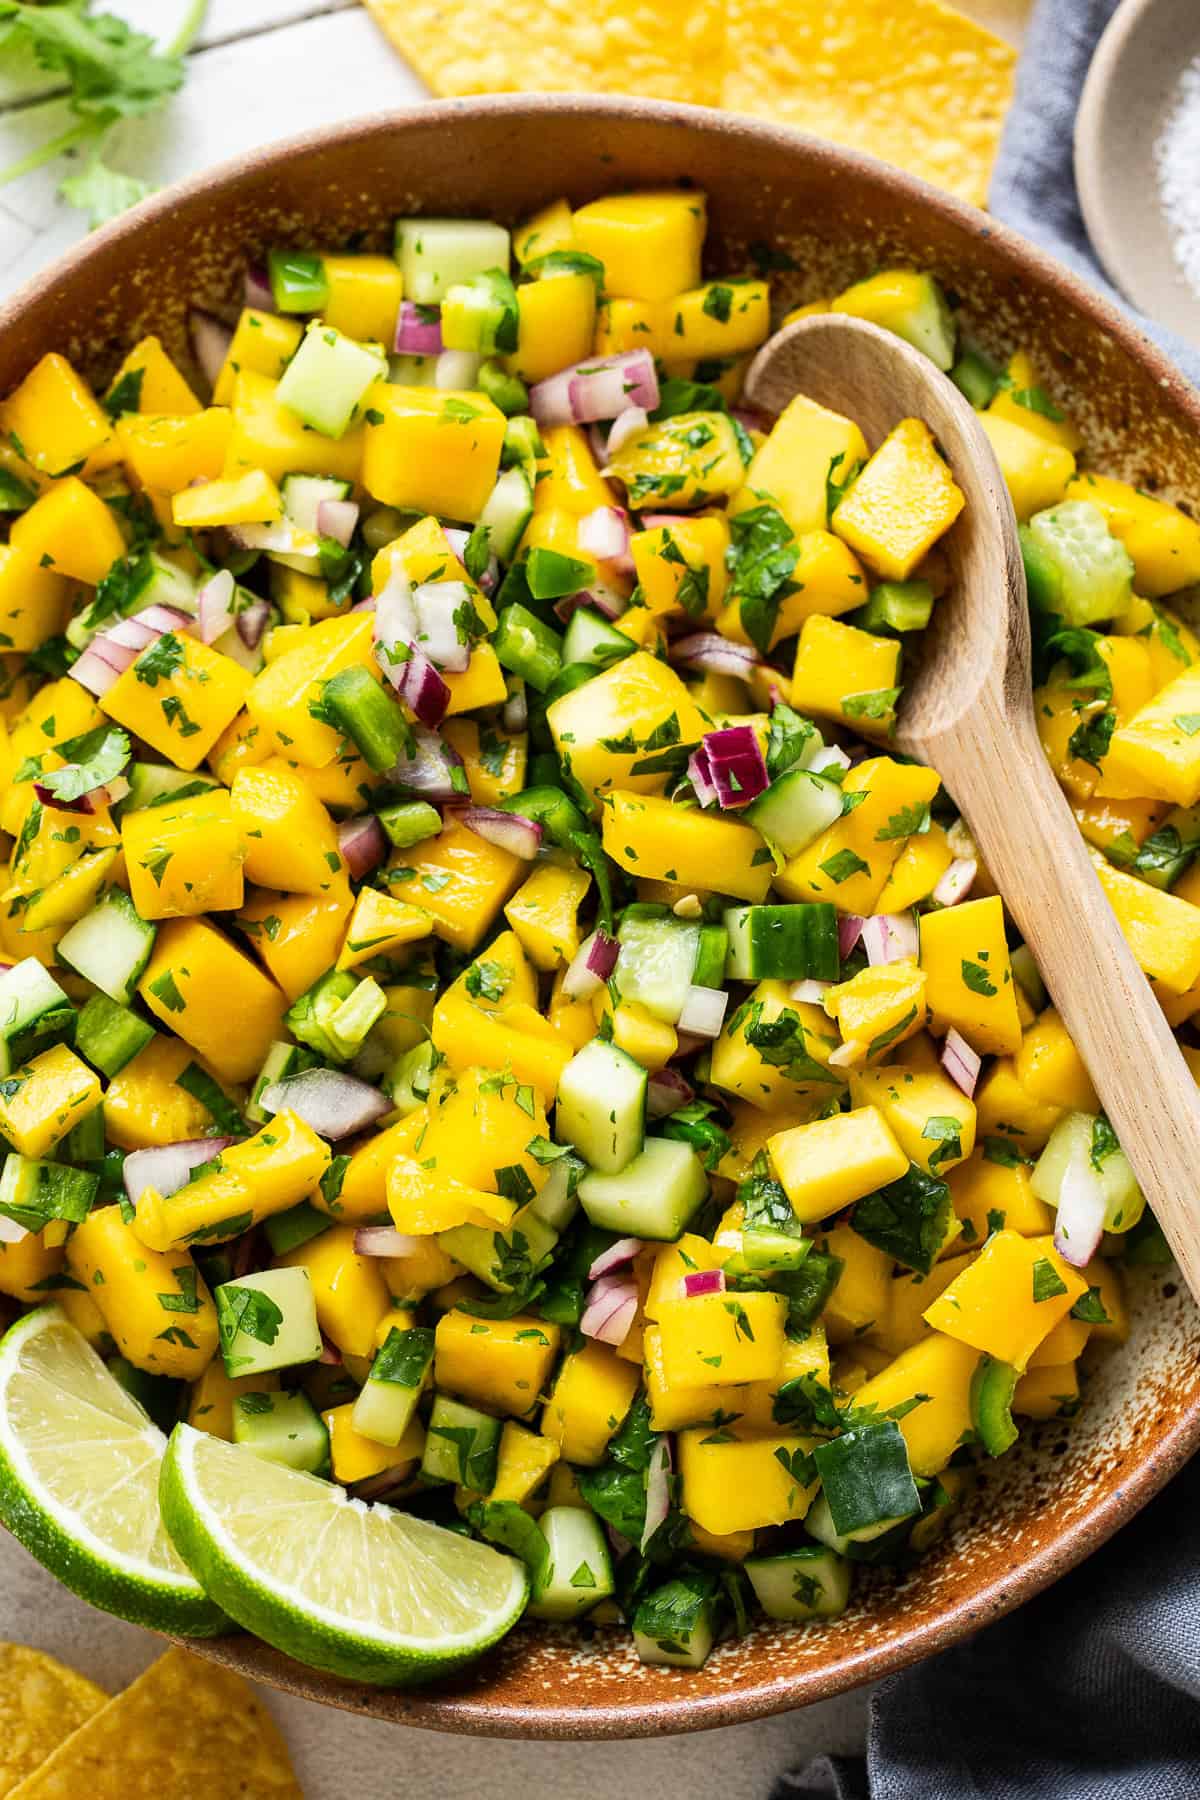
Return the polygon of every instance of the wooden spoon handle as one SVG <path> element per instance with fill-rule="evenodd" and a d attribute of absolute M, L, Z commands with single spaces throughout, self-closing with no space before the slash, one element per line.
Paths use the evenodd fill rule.
<path fill-rule="evenodd" d="M 1032 720 L 1007 715 L 984 698 L 925 754 L 943 776 L 978 845 L 982 858 L 1030 947 L 1055 1004 L 1088 1069 L 1105 1110 L 1193 1294 L 1200 1298 L 1200 1237 L 1195 1228 L 1195 1196 L 1200 1177 L 1200 1093 L 1160 1007 L 1132 953 L 1102 889 L 1071 811 L 1045 760 Z"/>

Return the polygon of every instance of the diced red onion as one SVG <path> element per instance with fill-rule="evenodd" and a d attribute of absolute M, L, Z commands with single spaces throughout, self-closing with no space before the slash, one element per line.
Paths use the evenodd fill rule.
<path fill-rule="evenodd" d="M 583 1335 L 619 1348 L 634 1322 L 639 1304 L 639 1291 L 633 1281 L 616 1281 L 610 1285 L 599 1283 L 589 1291 L 588 1300 L 580 1320 L 580 1329 Z"/>
<path fill-rule="evenodd" d="M 700 805 L 704 807 L 719 805 L 719 795 L 709 762 L 707 751 L 702 741 L 690 755 L 687 766 L 687 774 Z"/>
<path fill-rule="evenodd" d="M 838 916 L 839 955 L 843 959 L 847 958 L 855 948 L 863 931 L 865 919 L 858 915 L 847 914 Z"/>
<path fill-rule="evenodd" d="M 153 1188 L 164 1198 L 171 1196 L 187 1184 L 194 1169 L 212 1160 L 234 1140 L 229 1137 L 211 1137 L 194 1140 L 184 1140 L 168 1145 L 137 1150 L 126 1156 L 122 1171 L 127 1196 L 135 1208 L 145 1188 Z"/>
<path fill-rule="evenodd" d="M 31 1235 L 28 1229 L 4 1215 L 0 1213 L 0 1244 L 11 1245 L 17 1245 Z"/>
<path fill-rule="evenodd" d="M 969 1099 L 973 1097 L 981 1066 L 981 1057 L 955 1028 L 951 1028 L 946 1035 L 940 1059 L 942 1066 L 949 1077 Z"/>
<path fill-rule="evenodd" d="M 563 978 L 562 991 L 571 999 L 585 999 L 598 990 L 611 976 L 617 965 L 620 947 L 618 942 L 598 928 L 581 945 L 571 962 Z"/>
<path fill-rule="evenodd" d="M 97 639 L 106 651 L 108 647 L 133 650 L 135 656 L 157 640 L 164 631 L 140 617 L 136 616 L 120 620 L 100 634 Z"/>
<path fill-rule="evenodd" d="M 458 797 L 452 772 L 463 768 L 461 755 L 432 731 L 418 727 L 414 733 L 415 749 L 412 757 L 398 762 L 391 775 L 399 784 L 433 801 L 449 802 Z"/>
<path fill-rule="evenodd" d="M 116 777 L 110 783 L 100 785 L 71 800 L 65 800 L 57 796 L 49 784 L 38 782 L 33 783 L 36 798 L 44 805 L 56 810 L 82 815 L 94 815 L 105 807 L 114 805 L 129 793 L 129 783 L 122 777 Z M 72 768 L 78 765 L 63 765 Z"/>
<path fill-rule="evenodd" d="M 258 1226 L 253 1226 L 231 1241 L 229 1248 L 230 1259 L 235 1277 L 240 1278 L 256 1268 L 262 1267 L 265 1260 L 263 1236 Z"/>
<path fill-rule="evenodd" d="M 199 590 L 197 605 L 200 639 L 207 645 L 211 645 L 228 630 L 234 621 L 234 605 L 236 594 L 236 584 L 231 571 L 220 569 Z"/>
<path fill-rule="evenodd" d="M 629 440 L 647 427 L 649 423 L 649 416 L 645 408 L 640 406 L 627 406 L 617 416 L 609 430 L 603 452 L 604 459 L 613 457 Z"/>
<path fill-rule="evenodd" d="M 124 671 L 103 654 L 94 641 L 81 654 L 71 667 L 69 672 L 72 678 L 97 698 L 102 698 L 117 681 Z M 136 652 L 129 652 L 129 665 L 136 658 Z"/>
<path fill-rule="evenodd" d="M 343 1070 L 308 1069 L 269 1085 L 258 1095 L 258 1104 L 263 1112 L 273 1114 L 287 1110 L 293 1111 L 321 1136 L 331 1141 L 338 1141 L 372 1125 L 391 1109 L 389 1100 L 376 1088 Z"/>
<path fill-rule="evenodd" d="M 519 678 L 515 678 L 502 711 L 502 721 L 506 732 L 516 734 L 526 730 L 528 723 L 528 705 L 524 682 Z"/>
<path fill-rule="evenodd" d="M 355 1498 L 371 1504 L 386 1502 L 399 1495 L 405 1490 L 410 1477 L 411 1463 L 406 1460 L 367 1478 L 348 1484 L 348 1492 Z"/>
<path fill-rule="evenodd" d="M 688 989 L 678 1021 L 679 1029 L 709 1039 L 714 1039 L 720 1035 L 728 1003 L 728 993 L 724 990 L 692 984 Z"/>
<path fill-rule="evenodd" d="M 414 716 L 425 727 L 434 731 L 445 717 L 451 698 L 451 691 L 437 668 L 426 654 L 415 647 L 410 647 L 408 659 L 396 666 L 399 677 L 395 684 L 400 698 L 408 705 Z"/>
<path fill-rule="evenodd" d="M 413 590 L 411 599 L 417 623 L 416 640 L 419 646 L 434 663 L 447 672 L 461 673 L 466 670 L 470 659 L 470 644 L 461 640 L 454 615 L 463 605 L 471 603 L 471 594 L 465 583 L 457 581 L 426 582 Z"/>
<path fill-rule="evenodd" d="M 262 264 L 252 263 L 245 267 L 243 282 L 243 295 L 245 307 L 264 312 L 275 313 L 277 309 L 267 269 Z"/>
<path fill-rule="evenodd" d="M 834 983 L 813 978 L 809 978 L 790 984 L 789 997 L 796 1002 L 821 1005 Z"/>
<path fill-rule="evenodd" d="M 247 649 L 256 649 L 261 641 L 271 616 L 271 605 L 266 599 L 256 599 L 236 613 L 234 623 L 239 637 Z"/>
<path fill-rule="evenodd" d="M 343 1360 L 341 1352 L 335 1344 L 327 1337 L 325 1333 L 321 1332 L 322 1349 L 317 1361 L 326 1366 L 340 1366 Z"/>
<path fill-rule="evenodd" d="M 659 402 L 659 387 L 652 356 L 645 348 L 608 357 L 592 358 L 561 371 L 530 388 L 530 411 L 539 424 L 584 424 L 599 420 L 614 420 L 631 405 L 652 412 Z"/>
<path fill-rule="evenodd" d="M 957 857 L 949 866 L 933 890 L 931 897 L 936 904 L 943 907 L 950 907 L 960 902 L 966 897 L 974 883 L 978 870 L 977 861 Z"/>
<path fill-rule="evenodd" d="M 462 824 L 490 843 L 524 860 L 532 861 L 541 849 L 542 825 L 519 814 L 481 806 L 465 806 L 457 813 Z"/>
<path fill-rule="evenodd" d="M 193 356 L 210 387 L 214 387 L 227 356 L 233 333 L 224 323 L 210 314 L 199 309 L 190 309 L 188 316 L 188 333 Z"/>
<path fill-rule="evenodd" d="M 731 417 L 743 426 L 747 431 L 765 431 L 768 427 L 768 422 L 765 417 L 756 410 L 743 405 L 731 408 Z"/>
<path fill-rule="evenodd" d="M 918 928 L 913 913 L 909 911 L 897 914 L 882 914 L 869 916 L 862 922 L 861 939 L 870 966 L 880 966 L 908 958 L 916 958 L 919 952 Z"/>
<path fill-rule="evenodd" d="M 709 673 L 724 674 L 747 680 L 762 659 L 752 647 L 738 644 L 714 632 L 695 632 L 675 640 L 670 646 L 668 654 L 670 662 Z"/>
<path fill-rule="evenodd" d="M 423 1240 L 403 1233 L 390 1226 L 362 1227 L 355 1230 L 354 1247 L 357 1254 L 372 1257 L 401 1257 L 414 1254 L 421 1248 Z"/>
<path fill-rule="evenodd" d="M 598 1256 L 589 1267 L 588 1274 L 589 1281 L 597 1281 L 604 1276 L 631 1263 L 643 1247 L 643 1242 L 638 1238 L 630 1236 L 621 1238 Z"/>
<path fill-rule="evenodd" d="M 691 1032 L 681 1031 L 676 1023 L 677 1045 L 676 1054 L 680 1057 L 685 1058 L 704 1048 L 708 1048 L 708 1040 L 698 1034 Z"/>
<path fill-rule="evenodd" d="M 194 622 L 184 613 L 156 604 L 129 618 L 121 620 L 96 636 L 71 667 L 70 676 L 96 697 L 102 697 L 146 648 L 167 632 L 185 629 Z"/>
<path fill-rule="evenodd" d="M 668 1064 L 649 1076 L 646 1094 L 646 1116 L 652 1120 L 666 1117 L 689 1104 L 694 1097 L 694 1090 L 681 1073 Z"/>
<path fill-rule="evenodd" d="M 378 818 L 371 814 L 355 816 L 342 822 L 337 827 L 339 851 L 353 879 L 360 879 L 377 867 L 385 860 L 388 853 L 387 837 Z"/>
<path fill-rule="evenodd" d="M 615 564 L 621 573 L 629 574 L 633 573 L 633 563 L 629 548 L 631 534 L 628 516 L 623 510 L 615 507 L 599 507 L 580 519 L 577 531 L 577 540 L 580 548 L 587 554 L 599 560 Z"/>
<path fill-rule="evenodd" d="M 707 771 L 722 810 L 737 809 L 749 803 L 768 787 L 768 774 L 761 746 L 752 725 L 735 725 L 706 733 L 695 756 L 702 752 L 707 759 Z"/>
<path fill-rule="evenodd" d="M 1069 1157 L 1060 1186 L 1054 1237 L 1055 1248 L 1066 1262 L 1077 1268 L 1084 1268 L 1098 1251 L 1103 1234 L 1107 1199 L 1102 1183 L 1089 1165 L 1086 1153 L 1076 1151 Z"/>
<path fill-rule="evenodd" d="M 628 610 L 629 602 L 628 597 L 596 574 L 586 587 L 570 595 L 563 596 L 553 603 L 553 610 L 562 623 L 568 623 L 573 614 L 582 608 L 591 608 L 611 622 L 619 618 Z"/>
<path fill-rule="evenodd" d="M 725 1292 L 726 1281 L 723 1269 L 688 1271 L 681 1279 L 682 1296 L 686 1298 L 698 1297 Z"/>
<path fill-rule="evenodd" d="M 440 390 L 473 390 L 476 385 L 479 369 L 483 359 L 478 353 L 458 350 L 445 350 L 438 356 L 435 371 L 435 387 Z"/>
<path fill-rule="evenodd" d="M 639 1548 L 643 1553 L 656 1533 L 666 1521 L 670 1512 L 670 1479 L 672 1467 L 671 1438 L 664 1433 L 656 1438 L 648 1463 L 647 1476 L 645 1523 Z"/>
<path fill-rule="evenodd" d="M 400 643 L 411 643 L 417 633 L 417 614 L 413 602 L 411 585 L 401 572 L 395 572 L 373 602 L 375 617 L 374 637 L 376 645 L 387 647 Z M 376 649 L 376 657 L 383 671 L 391 678 L 391 670 L 400 668 L 398 664 L 392 664 Z"/>
<path fill-rule="evenodd" d="M 833 768 L 838 768 L 847 771 L 852 765 L 850 756 L 838 746 L 831 745 L 823 748 L 812 756 L 805 766 L 813 773 L 821 773 Z"/>
<path fill-rule="evenodd" d="M 395 353 L 403 355 L 440 356 L 443 351 L 443 344 L 440 308 L 421 305 L 408 300 L 402 300 L 396 324 L 393 348 Z"/>
<path fill-rule="evenodd" d="M 230 538 L 239 548 L 260 551 L 270 555 L 291 557 L 315 571 L 320 565 L 320 550 L 315 534 L 302 530 L 284 518 L 274 523 L 241 523 L 227 527 Z"/>
<path fill-rule="evenodd" d="M 324 499 L 318 502 L 316 513 L 317 534 L 333 540 L 343 547 L 347 547 L 350 543 L 357 525 L 360 509 L 357 503 L 349 500 Z"/>

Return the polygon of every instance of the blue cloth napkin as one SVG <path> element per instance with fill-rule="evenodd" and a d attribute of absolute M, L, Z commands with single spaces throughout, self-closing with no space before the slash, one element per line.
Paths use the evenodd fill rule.
<path fill-rule="evenodd" d="M 1078 1570 L 1036 1600 L 957 1648 L 881 1683 L 872 1697 L 866 1758 L 824 1758 L 779 1778 L 772 1800 L 1200 1800 L 1200 1459 L 1151 1506 Z M 1074 117 L 1088 62 L 1118 0 L 1040 0 L 1028 34 L 990 196 L 994 214 L 1056 256 L 1130 313 L 1194 381 L 1200 382 L 1200 354 L 1127 305 L 1101 272 L 1080 214 L 1072 167 Z"/>

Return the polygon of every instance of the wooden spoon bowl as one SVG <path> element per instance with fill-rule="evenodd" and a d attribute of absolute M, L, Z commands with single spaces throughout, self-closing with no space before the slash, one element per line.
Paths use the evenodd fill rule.
<path fill-rule="evenodd" d="M 392 218 L 413 212 L 496 216 L 513 223 L 563 192 L 576 204 L 617 188 L 692 183 L 709 195 L 711 273 L 770 263 L 781 310 L 834 293 L 881 266 L 928 268 L 956 298 L 964 328 L 994 356 L 1029 347 L 1053 396 L 1078 423 L 1099 467 L 1175 499 L 1200 499 L 1200 399 L 1147 340 L 1072 277 L 992 220 L 883 165 L 766 124 L 696 109 L 629 100 L 507 96 L 411 108 L 277 145 L 154 198 L 94 237 L 0 311 L 0 393 L 50 349 L 77 357 L 103 391 L 129 343 L 150 330 L 186 362 L 189 306 L 235 316 L 247 258 L 261 260 L 271 245 L 342 245 L 360 231 L 364 248 L 387 248 Z M 947 1647 L 1047 1585 L 1125 1523 L 1200 1444 L 1200 1322 L 1191 1301 L 1169 1275 L 1148 1273 L 1135 1284 L 1133 1339 L 1092 1374 L 1078 1419 L 1028 1429 L 962 1507 L 938 1548 L 910 1572 L 865 1572 L 843 1617 L 808 1630 L 762 1624 L 745 1640 L 721 1646 L 701 1672 L 641 1667 L 626 1633 L 522 1629 L 454 1683 L 411 1695 L 369 1689 L 302 1668 L 250 1638 L 229 1638 L 196 1648 L 261 1680 L 374 1718 L 457 1732 L 568 1738 L 650 1736 L 745 1721 L 835 1694 Z M 1071 823 L 1042 855 L 1078 841 Z"/>

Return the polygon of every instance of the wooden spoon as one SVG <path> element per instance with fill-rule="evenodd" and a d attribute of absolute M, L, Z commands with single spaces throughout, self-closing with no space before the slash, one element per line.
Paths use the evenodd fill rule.
<path fill-rule="evenodd" d="M 1076 823 L 1041 749 L 1033 714 L 1026 586 L 1013 508 L 991 446 L 968 402 L 929 359 L 890 333 L 850 317 L 830 314 L 795 322 L 772 337 L 751 364 L 745 388 L 750 404 L 777 415 L 798 392 L 856 420 L 873 449 L 903 417 L 922 418 L 934 433 L 966 498 L 966 507 L 943 543 L 951 565 L 953 585 L 937 605 L 921 646 L 920 669 L 904 690 L 896 735 L 899 747 L 938 769 L 1035 959 L 1194 1297 L 1200 1300 L 1200 1091 L 1107 902 Z"/>

